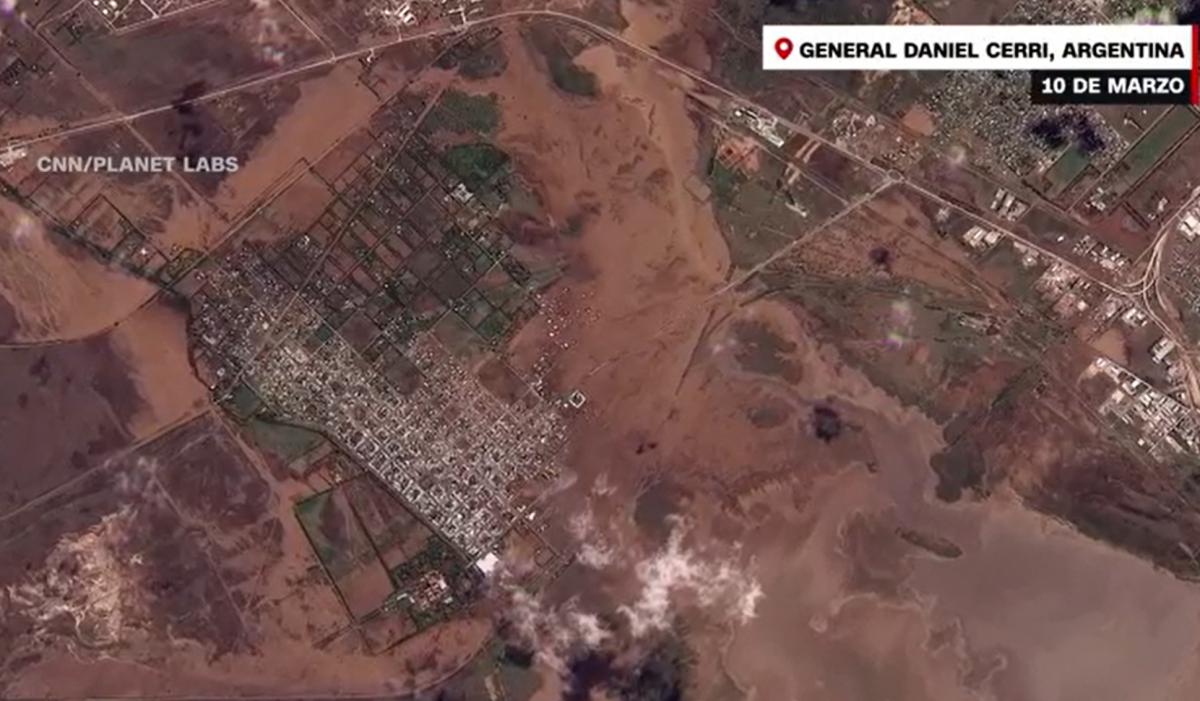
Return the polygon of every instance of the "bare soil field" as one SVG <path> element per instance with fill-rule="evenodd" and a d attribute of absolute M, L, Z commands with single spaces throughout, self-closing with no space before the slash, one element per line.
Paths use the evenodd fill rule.
<path fill-rule="evenodd" d="M 215 419 L 207 415 L 192 421 L 92 472 L 43 504 L 0 522 L 0 558 L 8 564 L 2 575 L 4 643 L 0 651 L 0 688 L 5 696 L 120 696 L 135 691 L 166 696 L 182 693 L 402 693 L 448 675 L 473 655 L 489 634 L 488 625 L 469 618 L 449 621 L 375 656 L 349 620 L 291 513 L 292 502 L 310 489 L 301 483 L 278 480 Z"/>
<path fill-rule="evenodd" d="M 1136 258 L 1144 252 L 1154 239 L 1154 233 L 1157 229 L 1147 220 L 1135 212 L 1126 203 L 1113 209 L 1105 216 L 1093 219 L 1089 228 L 1095 237 L 1101 241 L 1112 246 L 1125 255 L 1131 258 Z"/>
<path fill-rule="evenodd" d="M 84 78 L 120 108 L 134 110 L 177 100 L 186 102 L 190 94 L 227 86 L 241 80 L 318 57 L 325 48 L 282 3 L 257 3 L 252 0 L 231 0 L 172 16 L 145 29 L 113 34 L 102 27 L 103 20 L 88 7 L 68 14 L 41 29 L 59 51 Z M 221 45 L 222 51 L 212 51 L 213 45 Z M 83 38 L 73 42 L 72 36 L 81 34 Z"/>
<path fill-rule="evenodd" d="M 378 551 L 383 564 L 389 568 L 394 568 L 419 553 L 433 533 L 398 502 L 397 497 L 375 479 L 366 477 L 355 480 L 346 486 L 347 499 L 362 523 L 364 529 Z"/>
<path fill-rule="evenodd" d="M 1170 218 L 1191 195 L 1200 183 L 1200 172 L 1191 156 L 1200 144 L 1200 133 L 1194 133 L 1184 141 L 1127 196 L 1126 201 L 1131 209 L 1144 220 L 1151 223 L 1155 229 Z"/>
<path fill-rule="evenodd" d="M 0 369 L 5 410 L 0 426 L 4 436 L 0 444 L 0 463 L 3 467 L 3 509 L 6 513 L 76 477 L 99 463 L 109 454 L 131 442 L 128 425 L 143 404 L 127 368 L 107 338 L 101 337 L 75 344 L 0 351 Z"/>
<path fill-rule="evenodd" d="M 1 389 L 7 409 L 0 418 L 0 465 L 3 471 L 2 513 L 9 513 L 94 469 L 132 441 L 179 418 L 185 409 L 192 409 L 197 396 L 159 394 L 181 387 L 180 380 L 173 377 L 169 385 L 157 385 L 158 373 L 175 361 L 172 372 L 188 366 L 168 353 L 147 366 L 143 373 L 130 363 L 141 361 L 156 343 L 170 339 L 170 321 L 160 325 L 162 310 L 151 307 L 144 310 L 146 318 L 135 323 L 132 339 L 121 330 L 98 334 L 80 341 L 0 348 Z M 182 331 L 182 319 L 176 319 L 175 333 Z"/>
<path fill-rule="evenodd" d="M 21 22 L 5 22 L 6 58 L 12 57 L 11 62 L 6 61 L 6 67 L 13 72 L 13 79 L 0 84 L 0 112 L 3 116 L 0 133 L 5 139 L 28 135 L 104 111 L 103 105 L 81 85 L 74 73 L 36 33 L 28 24 Z"/>

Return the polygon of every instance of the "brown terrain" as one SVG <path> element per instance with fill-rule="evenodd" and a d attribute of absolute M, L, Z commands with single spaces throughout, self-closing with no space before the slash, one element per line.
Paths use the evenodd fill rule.
<path fill-rule="evenodd" d="M 47 232 L 43 224 L 27 210 L 9 201 L 0 201 L 0 304 L 0 343 L 44 343 L 76 340 L 104 332 L 152 298 L 156 289 L 150 284 L 97 262 L 86 254 Z"/>
<path fill-rule="evenodd" d="M 729 289 L 722 281 L 737 277 L 719 243 L 711 213 L 682 191 L 684 178 L 701 166 L 695 122 L 688 115 L 686 84 L 602 46 L 580 56 L 602 79 L 605 104 L 581 104 L 528 81 L 516 98 L 502 79 L 480 86 L 525 107 L 538 105 L 558 118 L 535 124 L 509 121 L 498 141 L 538 174 L 539 192 L 553 221 L 570 218 L 581 201 L 595 203 L 580 241 L 566 243 L 568 281 L 558 303 L 580 321 L 558 346 L 553 378 L 563 390 L 578 387 L 590 398 L 585 415 L 576 422 L 570 465 L 579 473 L 577 485 L 555 499 L 565 520 L 582 511 L 590 516 L 579 545 L 597 557 L 596 572 L 560 580 L 561 597 L 577 596 L 601 616 L 650 594 L 654 579 L 641 569 L 670 549 L 665 533 L 681 528 L 690 568 L 732 566 L 762 589 L 752 618 L 744 622 L 735 602 L 678 573 L 670 596 L 693 605 L 684 621 L 668 617 L 662 627 L 685 625 L 697 656 L 694 698 L 738 698 L 737 689 L 760 698 L 865 699 L 1066 699 L 1189 698 L 1200 689 L 1194 658 L 1200 597 L 1191 585 L 1024 506 L 1021 494 L 999 484 L 988 500 L 948 506 L 933 495 L 938 476 L 927 466 L 946 443 L 942 427 L 920 412 L 917 400 L 887 393 L 846 362 L 846 341 L 826 343 L 830 325 L 795 303 L 755 299 L 761 291 Z M 917 216 L 896 228 L 851 218 L 801 250 L 814 257 L 824 245 L 860 279 L 871 276 L 870 249 L 885 244 L 897 259 L 888 275 L 931 287 L 977 310 L 1005 314 L 1003 290 L 980 286 L 961 254 L 925 234 Z M 901 348 L 882 351 L 892 377 L 917 370 L 927 362 Z M 1054 451 L 1000 462 L 1013 472 L 1053 469 Z M 544 338 L 533 325 L 514 341 L 514 357 L 546 351 Z M 893 191 L 861 216 L 887 221 L 904 201 Z M 963 386 L 977 404 L 1003 386 L 976 378 Z M 616 615 L 617 629 L 639 641 L 638 625 Z M 831 415 L 840 429 L 827 441 L 819 437 Z M 524 59 L 520 47 L 508 51 L 510 72 Z M 929 400 L 947 401 L 946 389 L 931 389 Z M 1005 434 L 1015 447 L 1026 439 L 1014 431 Z M 730 582 L 725 593 L 739 592 L 745 583 Z"/>
<path fill-rule="evenodd" d="M 776 152 L 723 137 L 713 87 L 560 18 L 514 19 L 472 61 L 440 62 L 451 41 L 418 41 L 196 103 L 178 97 L 191 83 L 200 92 L 385 40 L 388 33 L 352 3 L 229 1 L 71 47 L 47 59 L 81 67 L 80 99 L 127 111 L 176 99 L 182 109 L 31 147 L 31 154 L 64 154 L 90 143 L 167 153 L 179 146 L 241 157 L 236 175 L 133 178 L 32 175 L 28 161 L 0 174 L 10 189 L 0 210 L 0 698 L 206 698 L 687 699 L 1188 701 L 1200 697 L 1200 592 L 1195 585 L 1200 519 L 1160 468 L 1132 455 L 1083 401 L 1082 367 L 1095 351 L 1120 360 L 1130 351 L 1119 333 L 1084 342 L 1029 311 L 1010 261 L 976 258 L 939 232 L 928 197 L 880 178 L 824 146 L 807 152 L 804 137 Z M 433 98 L 448 89 L 495 98 L 500 121 L 489 135 L 527 191 L 499 217 L 530 268 L 555 271 L 540 291 L 541 309 L 492 354 L 464 341 L 487 388 L 515 402 L 535 376 L 548 397 L 582 391 L 587 403 L 571 416 L 561 484 L 539 498 L 537 523 L 513 533 L 483 599 L 422 631 L 384 612 L 391 569 L 423 551 L 430 531 L 327 444 L 298 461 L 265 447 L 227 404 L 215 405 L 189 346 L 187 284 L 163 291 L 163 277 L 104 257 L 119 241 L 61 236 L 49 221 L 130 221 L 166 261 L 191 248 L 202 271 L 230 239 L 274 246 L 316 222 L 371 134 L 389 128 L 379 106 L 398 92 Z M 564 7 L 698 71 L 711 71 L 721 30 L 698 18 L 717 4 L 620 1 Z M 697 196 L 719 143 L 746 151 L 744 181 L 777 174 L 791 158 L 798 192 L 812 192 L 812 209 L 759 239 L 716 194 Z M 79 119 L 81 108 L 33 102 L 10 133 L 22 137 Z M 557 577 L 543 576 L 533 533 L 575 557 Z M 978 3 L 945 0 L 929 10 L 947 19 L 980 19 Z M 562 88 L 559 50 L 594 83 L 573 92 Z M 49 14 L 41 35 L 63 42 L 62 18 Z M 99 192 L 119 214 L 86 218 Z M 449 346 L 463 335 L 447 321 L 433 331 Z M 302 524 L 300 510 L 316 502 L 319 517 Z M 914 115 L 915 131 L 931 131 L 928 115 Z"/>

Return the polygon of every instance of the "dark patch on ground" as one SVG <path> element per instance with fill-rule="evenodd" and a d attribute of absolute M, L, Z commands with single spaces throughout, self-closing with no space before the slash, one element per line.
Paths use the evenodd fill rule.
<path fill-rule="evenodd" d="M 502 613 L 495 621 L 494 627 L 497 638 L 501 645 L 500 659 L 506 663 L 522 669 L 528 669 L 532 668 L 536 653 L 535 649 L 522 640 L 512 620 Z"/>
<path fill-rule="evenodd" d="M 902 527 L 897 527 L 895 532 L 902 539 L 915 546 L 940 557 L 948 559 L 956 559 L 963 554 L 962 549 L 952 541 L 944 537 L 937 535 Z"/>
<path fill-rule="evenodd" d="M 1194 554 L 1200 552 L 1200 485 L 1195 477 L 1184 479 L 1182 486 L 1164 481 L 1166 470 L 1150 470 L 1116 451 L 1095 452 L 1079 462 L 1056 466 L 1042 484 L 1028 490 L 1024 496 L 1029 504 L 1039 510 L 1065 518 L 1087 535 L 1140 555 L 1186 579 L 1200 580 L 1200 564 Z M 1196 474 L 1193 468 L 1179 470 L 1175 475 Z"/>
<path fill-rule="evenodd" d="M 568 663 L 565 675 L 566 688 L 562 697 L 563 701 L 586 701 L 594 697 L 592 692 L 608 692 L 606 697 L 624 701 L 681 701 L 694 663 L 694 655 L 678 638 L 672 637 L 659 642 L 645 653 L 627 652 L 621 655 L 609 650 L 588 650 L 571 659 Z"/>
<path fill-rule="evenodd" d="M 634 520 L 638 527 L 657 544 L 666 544 L 672 529 L 672 516 L 683 512 L 685 503 L 692 496 L 688 490 L 668 480 L 661 480 L 653 484 L 639 494 L 635 505 Z"/>
<path fill-rule="evenodd" d="M 562 231 L 563 235 L 573 238 L 577 238 L 584 232 L 591 220 L 600 214 L 601 208 L 599 204 L 594 202 L 581 203 L 580 210 L 568 216 Z"/>
<path fill-rule="evenodd" d="M 1106 146 L 1102 137 L 1092 124 L 1084 112 L 1066 111 L 1044 117 L 1031 124 L 1029 128 L 1030 134 L 1035 137 L 1048 149 L 1055 150 L 1062 148 L 1073 142 L 1085 154 L 1100 152 Z"/>
<path fill-rule="evenodd" d="M 619 33 L 628 28 L 629 24 L 621 12 L 621 0 L 592 0 L 583 7 L 582 16 L 591 21 L 604 26 Z"/>
<path fill-rule="evenodd" d="M 959 501 L 965 491 L 970 491 L 979 496 L 983 496 L 984 482 L 986 474 L 986 465 L 983 455 L 971 440 L 965 439 L 957 442 L 949 448 L 932 457 L 931 466 L 939 478 L 935 491 L 938 498 L 947 502 Z"/>
<path fill-rule="evenodd" d="M 563 701 L 589 701 L 593 696 L 591 692 L 612 686 L 618 675 L 615 656 L 612 652 L 604 651 L 588 650 L 569 661 L 565 672 L 565 688 L 562 697 Z"/>
<path fill-rule="evenodd" d="M 587 46 L 578 36 L 549 23 L 534 23 L 522 32 L 523 36 L 536 51 L 544 63 L 546 71 L 555 87 L 564 93 L 582 97 L 595 97 L 599 90 L 598 79 L 593 73 L 575 63 L 574 58 Z"/>
<path fill-rule="evenodd" d="M 491 41 L 478 49 L 459 63 L 458 68 L 460 75 L 469 80 L 484 80 L 502 75 L 508 66 L 508 58 L 500 41 Z"/>
<path fill-rule="evenodd" d="M 782 338 L 773 332 L 766 324 L 755 321 L 740 321 L 735 323 L 734 330 L 740 345 L 735 355 L 743 369 L 761 374 L 780 377 L 790 382 L 798 382 L 803 376 L 801 367 L 786 357 L 796 349 L 795 344 Z"/>
<path fill-rule="evenodd" d="M 46 355 L 42 353 L 33 363 L 29 369 L 29 375 L 37 380 L 39 386 L 45 386 L 49 381 L 51 377 L 51 370 Z"/>
<path fill-rule="evenodd" d="M 656 647 L 635 666 L 619 692 L 619 697 L 624 701 L 681 701 L 684 697 L 684 692 L 693 661 L 690 651 L 677 641 L 670 640 Z"/>
<path fill-rule="evenodd" d="M 518 645 L 506 644 L 504 647 L 503 658 L 506 662 L 522 669 L 528 669 L 532 667 L 534 656 L 534 652 L 532 649 Z"/>
<path fill-rule="evenodd" d="M 762 404 L 750 408 L 747 413 L 747 418 L 755 428 L 767 429 L 776 428 L 785 424 L 792 415 L 792 411 L 786 403 L 768 400 Z"/>
<path fill-rule="evenodd" d="M 0 342 L 8 342 L 13 340 L 19 330 L 19 325 L 17 319 L 15 310 L 5 297 L 0 294 Z"/>
<path fill-rule="evenodd" d="M 879 268 L 889 272 L 891 271 L 891 264 L 893 259 L 891 251 L 884 247 L 880 246 L 872 249 L 869 253 L 869 257 L 873 265 Z"/>
<path fill-rule="evenodd" d="M 813 407 L 811 417 L 811 425 L 815 436 L 827 443 L 831 442 L 842 434 L 844 426 L 841 416 L 832 406 L 823 403 Z"/>
<path fill-rule="evenodd" d="M 175 126 L 176 136 L 176 155 L 186 167 L 206 154 L 200 148 L 204 133 L 204 125 L 198 114 L 194 101 L 204 95 L 207 91 L 208 85 L 202 80 L 188 84 L 184 87 L 180 96 L 172 106 L 178 120 Z"/>

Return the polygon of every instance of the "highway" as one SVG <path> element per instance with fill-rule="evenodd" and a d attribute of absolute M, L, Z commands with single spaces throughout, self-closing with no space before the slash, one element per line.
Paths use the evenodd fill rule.
<path fill-rule="evenodd" d="M 1176 344 L 1186 372 L 1185 384 L 1192 409 L 1200 407 L 1200 373 L 1196 367 L 1197 356 L 1185 334 L 1166 321 L 1160 313 L 1166 314 L 1171 306 L 1162 290 L 1162 264 L 1164 252 L 1172 234 L 1177 230 L 1180 218 L 1200 200 L 1200 188 L 1198 188 L 1176 213 L 1166 220 L 1158 230 L 1150 247 L 1146 268 L 1140 277 L 1128 284 L 1132 294 L 1136 296 L 1144 313 L 1162 331 L 1164 336 Z"/>
<path fill-rule="evenodd" d="M 777 115 L 767 108 L 689 68 L 592 21 L 567 13 L 552 10 L 530 9 L 504 12 L 381 42 L 251 78 L 204 93 L 190 100 L 191 103 L 203 103 L 289 77 L 313 71 L 349 60 L 365 57 L 402 44 L 462 33 L 476 28 L 526 19 L 550 19 L 574 25 L 608 41 L 641 55 L 715 92 L 737 101 L 761 114 L 775 118 L 779 124 L 796 133 L 818 142 L 860 165 L 882 176 L 887 185 L 901 183 L 939 205 L 954 210 L 1068 268 L 1078 275 L 1140 307 L 1168 338 L 1185 348 L 1182 337 L 1151 308 L 1147 294 L 1149 288 L 1154 287 L 1157 295 L 1161 257 L 1174 217 L 1163 226 L 1156 238 L 1149 266 L 1140 283 L 1122 286 L 1097 277 L 1073 262 L 1020 235 L 993 219 L 980 215 L 903 175 L 899 176 L 791 120 Z M 21 149 L 49 141 L 119 125 L 175 109 L 178 103 L 172 101 L 128 113 L 112 114 L 40 133 L 35 137 L 6 141 L 0 150 Z M 1200 407 L 1200 379 L 1190 353 L 1185 353 L 1189 391 L 1192 407 Z M 848 204 L 848 209 L 854 209 L 860 202 Z"/>

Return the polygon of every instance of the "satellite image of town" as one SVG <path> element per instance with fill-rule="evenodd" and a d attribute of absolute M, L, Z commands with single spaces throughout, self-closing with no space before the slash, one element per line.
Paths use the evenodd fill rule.
<path fill-rule="evenodd" d="M 0 0 L 0 699 L 219 701 L 1197 701 L 1200 697 L 1200 108 L 1193 105 L 1041 105 L 1030 100 L 1028 71 L 764 71 L 763 25 L 1200 24 L 1200 2 L 1141 0 Z"/>

